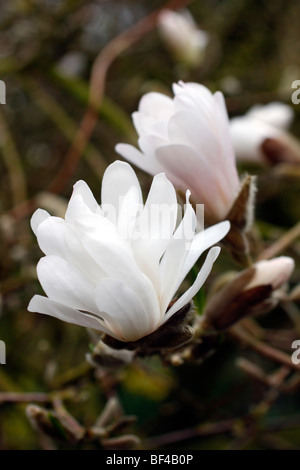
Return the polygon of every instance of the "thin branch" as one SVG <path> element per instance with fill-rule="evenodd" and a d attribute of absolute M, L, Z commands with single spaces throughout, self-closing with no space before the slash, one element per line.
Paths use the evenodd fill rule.
<path fill-rule="evenodd" d="M 33 402 L 38 403 L 46 403 L 51 401 L 51 399 L 48 393 L 41 393 L 35 392 L 29 393 L 7 392 L 0 392 L 0 404 L 7 403 L 29 403 Z"/>
<path fill-rule="evenodd" d="M 234 420 L 230 419 L 230 420 L 221 421 L 216 423 L 208 423 L 203 425 L 172 432 L 163 435 L 150 438 L 143 443 L 145 448 L 149 449 L 154 448 L 161 447 L 191 439 L 197 437 L 202 436 L 206 436 L 223 433 L 230 432 L 232 429 L 234 424 Z"/>
<path fill-rule="evenodd" d="M 270 259 L 278 255 L 288 248 L 298 238 L 300 238 L 300 221 L 291 229 L 283 234 L 281 237 L 268 247 L 259 255 L 258 260 Z"/>
<path fill-rule="evenodd" d="M 240 326 L 241 325 L 232 327 L 229 331 L 230 336 L 237 340 L 241 343 L 245 345 L 250 347 L 260 354 L 276 362 L 295 370 L 300 371 L 300 365 L 294 364 L 291 359 L 289 355 L 259 340 L 246 331 L 246 330 Z"/>
<path fill-rule="evenodd" d="M 40 392 L 0 392 L 0 404 L 7 403 L 16 403 L 14 404 L 21 403 L 49 403 L 59 398 L 63 399 L 74 397 L 75 391 L 71 389 L 66 389 L 64 390 L 46 393 Z"/>
<path fill-rule="evenodd" d="M 21 203 L 27 199 L 27 190 L 25 178 L 20 156 L 19 155 L 11 133 L 8 126 L 2 110 L 0 109 L 0 143 L 1 151 L 3 159 L 8 171 L 10 182 L 11 189 L 12 193 L 12 199 L 13 205 L 17 205 Z"/>

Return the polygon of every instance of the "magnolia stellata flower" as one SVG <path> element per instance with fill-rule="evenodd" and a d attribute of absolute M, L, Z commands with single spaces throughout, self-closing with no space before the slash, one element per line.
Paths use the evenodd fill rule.
<path fill-rule="evenodd" d="M 137 340 L 155 331 L 191 300 L 203 284 L 210 272 L 220 250 L 217 246 L 211 249 L 193 285 L 168 308 L 176 292 L 189 271 L 201 254 L 224 237 L 229 229 L 229 222 L 223 222 L 195 235 L 196 215 L 189 201 L 189 193 L 187 193 L 186 209 L 181 222 L 177 221 L 177 205 L 175 189 L 163 173 L 154 178 L 145 205 L 143 205 L 141 189 L 135 173 L 128 163 L 116 161 L 107 168 L 102 181 L 101 207 L 96 201 L 86 183 L 82 180 L 76 183 L 64 218 L 50 216 L 45 210 L 38 209 L 32 217 L 31 224 L 41 249 L 47 255 L 39 261 L 37 268 L 38 277 L 47 297 L 35 295 L 28 306 L 29 311 L 50 315 L 68 322 L 98 330 L 118 340 L 126 342 Z"/>
<path fill-rule="evenodd" d="M 245 316 L 266 313 L 276 306 L 280 298 L 279 290 L 290 278 L 294 269 L 295 264 L 293 258 L 282 256 L 269 260 L 263 260 L 256 263 L 251 267 L 234 276 L 230 282 L 218 292 L 213 295 L 207 303 L 201 321 L 201 330 L 222 330 L 227 328 L 238 321 Z"/>
<path fill-rule="evenodd" d="M 230 130 L 237 159 L 255 163 L 277 163 L 281 161 L 294 162 L 300 162 L 300 149 L 298 141 L 287 131 L 293 119 L 293 111 L 291 107 L 285 104 L 278 102 L 273 102 L 263 106 L 259 105 L 254 106 L 243 116 L 230 119 Z"/>
<path fill-rule="evenodd" d="M 198 28 L 190 12 L 186 10 L 181 13 L 166 9 L 159 14 L 158 21 L 159 29 L 162 37 L 174 55 L 176 59 L 191 66 L 196 66 L 203 60 L 204 52 L 209 40 L 208 34 Z"/>
<path fill-rule="evenodd" d="M 153 175 L 164 171 L 166 175 L 178 189 L 183 191 L 190 190 L 193 202 L 205 204 L 205 213 L 213 220 L 221 220 L 225 218 L 238 194 L 240 186 L 229 130 L 228 117 L 222 92 L 211 93 L 205 86 L 194 83 L 185 83 L 173 84 L 174 99 L 160 93 L 150 92 L 141 98 L 138 111 L 132 114 L 133 121 L 139 137 L 138 142 L 141 151 L 128 144 L 120 144 L 116 145 L 116 151 L 132 163 Z"/>

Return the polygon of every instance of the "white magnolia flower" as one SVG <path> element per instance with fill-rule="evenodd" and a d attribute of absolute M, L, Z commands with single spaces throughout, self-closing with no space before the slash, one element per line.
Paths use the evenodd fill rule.
<path fill-rule="evenodd" d="M 229 231 L 229 222 L 223 222 L 195 235 L 196 215 L 187 197 L 186 209 L 180 224 L 173 215 L 177 210 L 176 192 L 173 186 L 163 173 L 154 178 L 145 206 L 143 205 L 141 189 L 135 173 L 128 163 L 117 161 L 107 168 L 102 183 L 102 206 L 98 204 L 86 183 L 80 180 L 76 183 L 64 218 L 50 216 L 45 210 L 38 209 L 32 217 L 31 226 L 38 239 L 39 246 L 46 256 L 39 261 L 37 268 L 38 277 L 47 297 L 35 295 L 28 306 L 29 311 L 43 313 L 74 324 L 99 330 L 121 341 L 135 341 L 153 332 L 190 301 L 201 287 L 209 274 L 220 250 L 217 246 L 210 250 L 193 285 L 168 309 L 170 303 L 185 277 L 199 257 L 206 249 L 220 241 Z M 156 217 L 163 207 L 163 217 Z"/>
<path fill-rule="evenodd" d="M 164 171 L 168 177 L 177 188 L 183 191 L 190 190 L 192 199 L 195 203 L 203 203 L 205 207 L 205 213 L 214 220 L 221 220 L 225 218 L 238 194 L 240 186 L 229 130 L 228 116 L 222 92 L 211 93 L 205 86 L 194 83 L 185 83 L 173 84 L 173 90 L 175 95 L 173 99 L 161 93 L 151 92 L 141 98 L 138 111 L 132 114 L 134 124 L 139 137 L 138 142 L 141 151 L 128 144 L 120 144 L 116 145 L 116 151 L 132 163 L 153 175 Z"/>
<path fill-rule="evenodd" d="M 255 269 L 255 273 L 250 283 L 246 286 L 244 290 L 248 290 L 261 285 L 271 285 L 274 291 L 278 289 L 288 281 L 292 274 L 295 266 L 295 261 L 291 258 L 286 256 L 282 256 L 269 260 L 263 260 L 258 262 L 254 264 Z"/>
<path fill-rule="evenodd" d="M 175 58 L 192 66 L 197 66 L 203 59 L 205 49 L 209 41 L 209 37 L 207 33 L 198 28 L 191 14 L 187 10 L 181 13 L 166 9 L 160 13 L 158 20 L 158 24 L 161 35 L 170 49 L 174 53 Z"/>
<path fill-rule="evenodd" d="M 267 159 L 263 149 L 262 145 L 266 139 L 273 139 L 283 146 L 289 148 L 294 154 L 296 145 L 295 141 L 287 131 L 293 119 L 294 115 L 292 108 L 284 103 L 277 102 L 273 102 L 266 105 L 255 105 L 243 116 L 232 118 L 230 121 L 230 131 L 236 156 L 238 160 L 259 163 L 267 163 Z"/>

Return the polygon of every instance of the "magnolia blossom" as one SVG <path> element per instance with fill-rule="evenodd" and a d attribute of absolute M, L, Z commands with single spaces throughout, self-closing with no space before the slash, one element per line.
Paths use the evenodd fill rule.
<path fill-rule="evenodd" d="M 243 116 L 230 119 L 230 131 L 237 159 L 244 161 L 259 163 L 267 163 L 267 159 L 262 145 L 266 139 L 274 139 L 280 145 L 290 150 L 289 154 L 295 152 L 296 143 L 292 137 L 287 131 L 293 119 L 293 111 L 291 107 L 285 104 L 278 102 L 273 102 L 263 106 L 259 105 L 254 106 Z"/>
<path fill-rule="evenodd" d="M 47 297 L 35 295 L 28 306 L 29 311 L 49 315 L 70 323 L 98 330 L 124 342 L 137 340 L 153 332 L 190 301 L 201 287 L 209 274 L 220 250 L 217 246 L 210 250 L 193 285 L 169 307 L 170 303 L 185 277 L 203 252 L 223 238 L 229 230 L 229 222 L 217 224 L 202 232 L 195 234 L 196 216 L 187 196 L 185 212 L 181 221 L 177 220 L 177 201 L 174 187 L 164 174 L 157 175 L 154 179 L 145 204 L 143 204 L 141 189 L 135 173 L 128 163 L 117 161 L 107 168 L 102 181 L 101 207 L 96 201 L 86 183 L 82 180 L 76 183 L 64 218 L 50 216 L 46 211 L 39 209 L 33 215 L 31 225 L 41 249 L 46 256 L 39 261 L 37 268 L 38 277 Z"/>
<path fill-rule="evenodd" d="M 165 9 L 160 14 L 158 18 L 158 24 L 161 35 L 177 59 L 190 65 L 195 66 L 201 62 L 203 58 L 204 52 L 209 40 L 208 34 L 198 28 L 191 14 L 187 10 L 181 13 L 175 12 L 171 10 Z"/>
<path fill-rule="evenodd" d="M 249 283 L 243 290 L 248 290 L 261 285 L 271 285 L 273 290 L 277 290 L 288 281 L 294 269 L 295 263 L 293 259 L 289 257 L 285 256 L 281 256 L 270 260 L 263 260 L 258 262 L 254 264 L 255 269 L 255 273 L 253 277 Z"/>
<path fill-rule="evenodd" d="M 238 274 L 226 285 L 212 296 L 208 301 L 205 307 L 203 314 L 199 320 L 199 331 L 203 332 L 212 330 L 219 331 L 225 330 L 243 318 L 247 316 L 257 315 L 268 312 L 276 306 L 281 298 L 279 290 L 289 279 L 292 274 L 295 264 L 293 258 L 282 256 L 269 260 L 263 260 L 256 263 Z"/>
<path fill-rule="evenodd" d="M 186 83 L 173 84 L 174 99 L 160 93 L 151 92 L 143 96 L 140 101 L 138 111 L 133 113 L 132 118 L 139 137 L 138 142 L 141 151 L 128 144 L 120 144 L 116 145 L 116 151 L 132 163 L 153 175 L 164 171 L 168 177 L 177 188 L 183 191 L 190 189 L 193 202 L 205 204 L 205 213 L 213 220 L 221 220 L 226 217 L 239 191 L 240 186 L 230 134 L 227 112 L 222 92 L 211 93 L 205 86 L 195 83 Z"/>

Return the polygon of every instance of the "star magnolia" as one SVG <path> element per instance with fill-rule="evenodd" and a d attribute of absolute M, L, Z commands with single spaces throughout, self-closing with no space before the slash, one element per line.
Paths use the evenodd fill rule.
<path fill-rule="evenodd" d="M 264 152 L 262 145 L 266 139 L 274 139 L 283 145 L 292 150 L 297 147 L 291 134 L 287 131 L 292 121 L 294 116 L 292 108 L 284 103 L 277 102 L 273 102 L 266 105 L 255 105 L 243 116 L 235 117 L 230 120 L 230 131 L 237 159 L 243 161 L 264 164 L 269 163 Z"/>
<path fill-rule="evenodd" d="M 202 232 L 195 234 L 196 216 L 187 196 L 186 209 L 181 222 L 177 221 L 177 203 L 175 189 L 163 173 L 154 178 L 145 206 L 143 205 L 141 189 L 135 173 L 128 163 L 116 161 L 107 168 L 102 181 L 102 205 L 99 206 L 86 183 L 82 181 L 76 182 L 64 219 L 51 216 L 44 210 L 38 209 L 32 217 L 31 224 L 41 249 L 47 255 L 39 261 L 37 268 L 38 277 L 47 297 L 35 295 L 28 306 L 29 311 L 50 315 L 64 321 L 98 330 L 124 342 L 137 340 L 153 332 L 190 301 L 206 280 L 221 249 L 215 246 L 210 250 L 193 285 L 168 309 L 170 303 L 185 277 L 199 257 L 206 249 L 220 241 L 229 231 L 229 222 L 220 223 Z M 156 217 L 162 213 L 164 217 Z"/>
<path fill-rule="evenodd" d="M 205 204 L 205 214 L 215 221 L 223 220 L 227 215 L 240 189 L 240 184 L 230 135 L 228 118 L 224 98 L 221 92 L 211 93 L 205 86 L 195 83 L 185 83 L 173 84 L 173 90 L 175 95 L 173 99 L 161 93 L 152 92 L 143 96 L 140 102 L 138 111 L 132 114 L 134 124 L 139 136 L 138 143 L 141 151 L 128 144 L 120 144 L 116 145 L 116 151 L 129 161 L 149 173 L 154 175 L 163 171 L 176 187 L 183 191 L 190 190 L 193 202 Z"/>
<path fill-rule="evenodd" d="M 208 34 L 198 28 L 193 18 L 187 9 L 182 14 L 171 10 L 165 9 L 160 14 L 158 18 L 158 24 L 161 35 L 177 59 L 191 66 L 196 66 L 200 64 L 204 57 L 204 52 L 209 40 Z"/>

